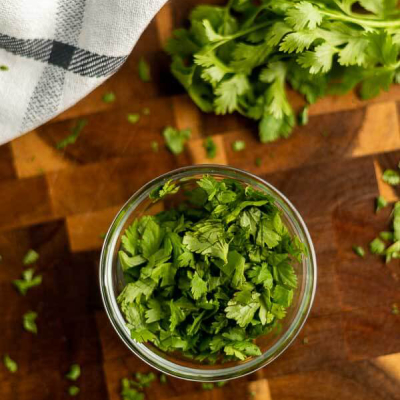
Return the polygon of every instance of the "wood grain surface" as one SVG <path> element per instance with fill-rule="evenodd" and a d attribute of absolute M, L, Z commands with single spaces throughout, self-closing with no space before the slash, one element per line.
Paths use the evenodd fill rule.
<path fill-rule="evenodd" d="M 296 341 L 279 359 L 260 371 L 211 391 L 203 391 L 200 384 L 169 378 L 167 386 L 156 383 L 146 390 L 146 398 L 152 400 L 218 400 L 222 399 L 287 400 L 299 399 L 366 400 L 400 399 L 400 316 L 391 314 L 392 303 L 400 303 L 400 264 L 395 261 L 388 265 L 370 254 L 361 260 L 351 250 L 353 243 L 366 247 L 379 231 L 386 229 L 390 220 L 390 209 L 374 215 L 374 200 L 380 193 L 392 201 L 397 200 L 400 192 L 382 182 L 379 177 L 385 168 L 395 168 L 400 158 L 399 108 L 400 104 L 400 85 L 372 101 L 363 103 L 353 93 L 343 97 L 327 97 L 310 108 L 310 124 L 296 129 L 290 139 L 262 146 L 257 139 L 257 126 L 236 115 L 223 117 L 201 114 L 169 73 L 168 58 L 162 49 L 173 28 L 182 24 L 196 0 L 172 0 L 165 6 L 148 27 L 128 60 L 118 73 L 77 105 L 47 124 L 0 148 L 0 356 L 7 353 L 20 364 L 18 372 L 12 375 L 0 364 L 0 400 L 55 400 L 68 398 L 65 374 L 72 363 L 81 364 L 82 374 L 77 383 L 81 390 L 79 399 L 115 400 L 120 398 L 120 380 L 138 371 L 145 372 L 151 370 L 124 347 L 107 320 L 99 294 L 97 270 L 103 233 L 122 204 L 145 182 L 169 170 L 186 165 L 208 162 L 203 149 L 203 139 L 211 134 L 218 145 L 217 163 L 239 167 L 265 178 L 288 196 L 306 220 L 315 244 L 319 266 L 317 295 L 310 317 Z M 41 254 L 35 268 L 43 277 L 43 283 L 23 297 L 16 292 L 11 283 L 23 270 L 22 257 L 31 247 Z M 193 129 L 193 134 L 184 154 L 173 156 L 164 146 L 161 131 L 167 125 Z M 67 136 L 79 117 L 89 120 L 76 143 L 60 151 L 55 145 Z M 29 310 L 37 310 L 39 334 L 35 336 L 22 329 L 22 315 Z M 150 84 L 140 81 L 137 70 L 138 60 L 143 56 L 150 62 L 153 80 Z M 141 112 L 144 107 L 150 108 L 150 116 L 142 115 L 137 125 L 130 124 L 125 117 L 129 113 Z M 234 153 L 230 145 L 237 139 L 246 140 L 246 150 Z M 112 90 L 117 96 L 115 103 L 105 104 L 101 96 Z M 294 93 L 290 97 L 297 110 L 302 106 L 302 99 Z M 159 142 L 159 152 L 152 152 L 150 141 Z M 259 167 L 254 163 L 257 157 L 263 160 Z"/>

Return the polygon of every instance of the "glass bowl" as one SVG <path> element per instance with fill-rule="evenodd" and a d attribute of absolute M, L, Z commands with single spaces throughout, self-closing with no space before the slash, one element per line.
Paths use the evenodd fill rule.
<path fill-rule="evenodd" d="M 106 312 L 116 332 L 129 349 L 146 363 L 164 373 L 183 379 L 205 382 L 226 380 L 244 376 L 272 362 L 292 343 L 304 324 L 311 309 L 316 288 L 317 266 L 314 248 L 308 230 L 301 216 L 287 198 L 270 184 L 256 176 L 235 168 L 219 165 L 196 165 L 178 169 L 165 174 L 149 182 L 136 192 L 121 209 L 113 221 L 104 241 L 100 263 L 100 289 Z M 179 193 L 195 188 L 195 180 L 206 174 L 210 175 L 217 179 L 232 178 L 238 180 L 245 186 L 251 186 L 274 197 L 276 205 L 282 211 L 282 218 L 292 235 L 297 235 L 306 247 L 306 253 L 303 257 L 302 262 L 295 265 L 298 281 L 298 287 L 295 292 L 293 302 L 286 315 L 275 330 L 255 341 L 262 351 L 262 355 L 239 361 L 209 365 L 191 360 L 177 354 L 164 353 L 151 344 L 140 344 L 131 339 L 129 330 L 125 325 L 125 321 L 117 302 L 117 298 L 124 286 L 123 274 L 118 261 L 118 253 L 121 243 L 121 235 L 134 219 L 145 215 L 154 214 L 172 205 L 180 196 L 171 196 L 164 201 L 152 203 L 149 197 L 150 192 L 170 180 L 184 188 Z"/>

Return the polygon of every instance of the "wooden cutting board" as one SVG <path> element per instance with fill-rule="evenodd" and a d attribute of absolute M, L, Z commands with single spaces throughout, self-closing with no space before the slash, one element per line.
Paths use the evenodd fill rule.
<path fill-rule="evenodd" d="M 223 117 L 202 114 L 192 103 L 169 73 L 169 61 L 162 48 L 173 27 L 180 26 L 197 0 L 175 0 L 168 3 L 149 26 L 126 63 L 116 75 L 74 107 L 44 126 L 0 148 L 0 329 L 0 355 L 7 353 L 19 363 L 19 372 L 13 375 L 0 365 L 0 400 L 69 399 L 64 375 L 72 362 L 82 365 L 82 375 L 77 384 L 81 389 L 80 399 L 119 399 L 120 379 L 138 371 L 145 372 L 151 370 L 127 350 L 113 331 L 102 308 L 97 281 L 97 268 L 103 233 L 122 204 L 146 181 L 180 166 L 207 162 L 202 143 L 210 134 L 218 145 L 217 163 L 233 165 L 259 175 L 274 184 L 290 198 L 306 220 L 316 247 L 319 266 L 318 289 L 311 315 L 297 340 L 279 359 L 261 371 L 212 391 L 203 391 L 200 384 L 171 379 L 165 387 L 157 383 L 145 392 L 149 400 L 232 399 L 274 400 L 313 399 L 367 400 L 400 399 L 400 316 L 391 314 L 392 303 L 400 303 L 400 264 L 396 262 L 386 265 L 371 254 L 360 260 L 351 250 L 353 243 L 366 247 L 378 232 L 388 228 L 390 209 L 374 215 L 374 199 L 380 194 L 394 202 L 400 193 L 380 182 L 381 170 L 390 167 L 395 168 L 400 158 L 399 112 L 400 85 L 370 102 L 362 102 L 354 95 L 324 98 L 310 109 L 310 123 L 305 127 L 297 128 L 290 139 L 266 145 L 258 143 L 256 125 L 236 115 Z M 29 248 L 35 248 L 41 256 L 36 268 L 43 276 L 43 284 L 22 298 L 10 284 L 23 271 L 22 258 Z M 192 129 L 193 134 L 185 153 L 176 157 L 165 149 L 160 131 L 167 125 Z M 54 149 L 81 117 L 89 121 L 76 143 L 61 151 Z M 38 311 L 38 336 L 23 331 L 21 317 L 28 310 Z M 144 84 L 138 77 L 137 66 L 141 55 L 151 64 L 153 82 Z M 134 125 L 128 123 L 125 115 L 142 111 L 147 106 L 151 111 Z M 234 153 L 230 145 L 237 139 L 246 140 L 246 150 Z M 112 90 L 117 96 L 115 103 L 105 104 L 101 96 Z M 298 110 L 303 101 L 295 93 L 290 97 Z M 158 154 L 152 151 L 151 140 L 160 143 Z M 254 163 L 257 157 L 263 160 L 259 167 Z"/>

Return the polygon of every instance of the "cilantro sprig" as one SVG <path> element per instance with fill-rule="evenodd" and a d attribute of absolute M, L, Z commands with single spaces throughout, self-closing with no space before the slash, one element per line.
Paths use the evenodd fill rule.
<path fill-rule="evenodd" d="M 260 355 L 261 351 L 254 341 L 258 337 L 272 332 L 291 305 L 297 285 L 296 260 L 300 261 L 304 252 L 304 246 L 297 238 L 290 235 L 271 196 L 242 185 L 237 181 L 230 179 L 218 180 L 206 175 L 192 182 L 193 186 L 183 192 L 187 198 L 176 208 L 168 209 L 153 216 L 144 216 L 134 221 L 122 235 L 119 259 L 126 285 L 118 297 L 118 301 L 133 339 L 138 342 L 151 342 L 161 350 L 167 352 L 180 351 L 186 356 L 199 361 L 215 362 L 219 360 L 241 360 Z M 169 181 L 151 194 L 152 201 L 159 201 L 166 195 L 172 196 L 180 188 Z M 134 389 L 131 382 L 125 382 L 125 393 Z"/>
<path fill-rule="evenodd" d="M 362 0 L 328 0 L 265 0 L 257 2 L 250 0 L 229 0 L 225 6 L 200 5 L 191 10 L 189 29 L 176 29 L 166 46 L 166 50 L 172 57 L 171 72 L 202 111 L 223 114 L 236 112 L 259 122 L 260 141 L 265 142 L 288 137 L 296 124 L 296 117 L 287 97 L 287 84 L 304 96 L 309 105 L 328 93 L 343 94 L 357 87 L 362 99 L 372 98 L 395 82 L 400 82 L 400 15 L 396 1 Z M 299 118 L 302 124 L 307 123 L 307 114 L 303 111 Z M 356 3 L 363 9 L 356 13 L 353 8 Z"/>

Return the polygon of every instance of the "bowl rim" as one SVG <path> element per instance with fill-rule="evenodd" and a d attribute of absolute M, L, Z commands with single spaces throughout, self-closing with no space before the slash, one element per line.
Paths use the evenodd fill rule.
<path fill-rule="evenodd" d="M 99 281 L 101 296 L 106 313 L 115 331 L 127 347 L 138 357 L 152 367 L 164 373 L 174 377 L 192 381 L 211 382 L 238 378 L 254 372 L 275 360 L 288 348 L 300 332 L 306 321 L 311 309 L 315 297 L 317 281 L 317 264 L 314 246 L 308 229 L 301 215 L 287 197 L 266 180 L 244 170 L 230 166 L 215 164 L 200 164 L 178 168 L 158 176 L 139 188 L 127 201 L 119 211 L 113 220 L 104 240 L 100 258 L 99 271 Z M 206 170 L 203 174 L 223 174 L 228 172 L 240 175 L 256 181 L 281 201 L 293 215 L 294 219 L 300 230 L 306 240 L 305 244 L 309 253 L 306 262 L 308 277 L 299 308 L 285 334 L 272 346 L 265 351 L 261 356 L 255 357 L 248 362 L 231 367 L 215 369 L 204 369 L 182 366 L 164 358 L 152 351 L 145 345 L 137 343 L 132 339 L 116 300 L 116 296 L 110 283 L 113 262 L 112 262 L 114 250 L 124 224 L 137 207 L 148 195 L 155 185 L 160 186 L 169 179 L 182 178 L 180 175 L 190 172 L 200 176 L 202 169 Z"/>

